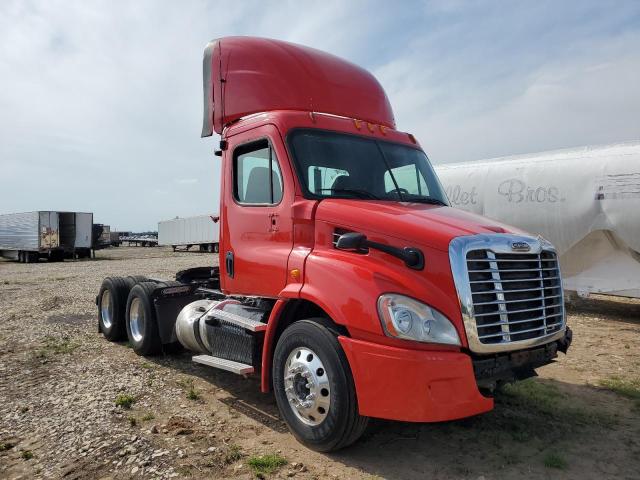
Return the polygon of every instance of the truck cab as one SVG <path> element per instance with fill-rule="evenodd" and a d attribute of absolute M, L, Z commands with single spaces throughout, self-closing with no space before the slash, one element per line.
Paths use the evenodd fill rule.
<path fill-rule="evenodd" d="M 286 42 L 246 37 L 227 37 L 208 44 L 204 57 L 204 135 L 220 134 L 221 181 L 219 266 L 178 273 L 175 283 L 136 278 L 106 279 L 97 298 L 101 329 L 110 340 L 126 334 L 138 354 L 154 354 L 173 342 L 200 353 L 192 358 L 199 363 L 245 375 L 258 374 L 263 392 L 274 391 L 281 414 L 293 433 L 303 444 L 320 451 L 336 450 L 354 442 L 363 433 L 369 417 L 418 422 L 453 420 L 492 410 L 491 392 L 502 383 L 535 375 L 534 369 L 550 362 L 569 347 L 572 332 L 566 326 L 560 270 L 554 247 L 542 238 L 477 215 L 452 208 L 428 158 L 413 135 L 397 130 L 389 102 L 377 80 L 365 70 L 326 53 Z"/>

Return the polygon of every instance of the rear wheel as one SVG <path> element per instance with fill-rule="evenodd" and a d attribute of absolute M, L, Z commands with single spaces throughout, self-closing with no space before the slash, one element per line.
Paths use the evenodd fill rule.
<path fill-rule="evenodd" d="M 120 277 L 107 277 L 103 282 L 97 298 L 99 321 L 99 329 L 108 340 L 113 341 L 118 341 L 124 339 L 126 335 L 125 324 L 125 316 L 128 292 L 129 288 L 124 279 Z"/>
<path fill-rule="evenodd" d="M 335 335 L 325 325 L 326 319 L 309 319 L 296 322 L 284 331 L 276 346 L 273 363 L 273 374 L 274 391 L 280 412 L 295 437 L 306 446 L 317 451 L 327 452 L 346 447 L 357 440 L 366 429 L 368 418 L 359 415 L 355 388 L 347 359 Z"/>
<path fill-rule="evenodd" d="M 160 353 L 162 349 L 162 345 L 160 337 L 155 313 L 155 309 L 152 303 L 152 295 L 154 290 L 158 288 L 158 284 L 151 282 L 141 282 L 134 286 L 131 290 L 128 297 L 126 311 L 126 321 L 127 335 L 130 343 L 134 351 L 139 355 L 154 355 Z"/>

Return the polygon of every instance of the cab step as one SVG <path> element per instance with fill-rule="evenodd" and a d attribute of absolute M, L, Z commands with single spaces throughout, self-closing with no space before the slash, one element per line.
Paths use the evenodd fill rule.
<path fill-rule="evenodd" d="M 198 363 L 227 371 L 241 375 L 245 375 L 254 373 L 254 367 L 250 365 L 208 355 L 192 356 L 192 361 Z"/>
<path fill-rule="evenodd" d="M 226 311 L 218 309 L 213 309 L 208 314 L 209 318 L 213 318 L 227 322 L 246 329 L 252 332 L 258 332 L 266 330 L 268 324 L 249 318 L 245 317 Z"/>

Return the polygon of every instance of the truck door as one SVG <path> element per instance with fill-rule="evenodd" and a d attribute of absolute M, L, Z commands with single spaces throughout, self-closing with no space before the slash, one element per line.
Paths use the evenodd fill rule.
<path fill-rule="evenodd" d="M 270 297 L 276 297 L 286 284 L 288 258 L 292 248 L 292 228 L 291 207 L 294 197 L 293 176 L 279 132 L 274 126 L 266 125 L 228 138 L 229 145 L 225 153 L 223 184 L 221 198 L 221 243 L 220 254 L 221 286 L 224 292 Z"/>

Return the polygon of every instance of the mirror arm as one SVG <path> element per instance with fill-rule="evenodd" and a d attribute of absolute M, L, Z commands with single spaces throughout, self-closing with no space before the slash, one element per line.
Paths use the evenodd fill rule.
<path fill-rule="evenodd" d="M 364 234 L 354 232 L 350 232 L 342 235 L 338 240 L 335 247 L 342 250 L 351 250 L 360 251 L 364 248 L 373 248 L 400 259 L 404 262 L 407 267 L 417 270 L 423 270 L 425 263 L 424 255 L 422 251 L 413 247 L 400 248 L 368 240 Z"/>
<path fill-rule="evenodd" d="M 421 250 L 411 247 L 400 248 L 376 242 L 365 240 L 362 246 L 376 249 L 383 252 L 400 259 L 404 262 L 407 267 L 417 270 L 422 270 L 425 264 L 424 255 Z"/>

